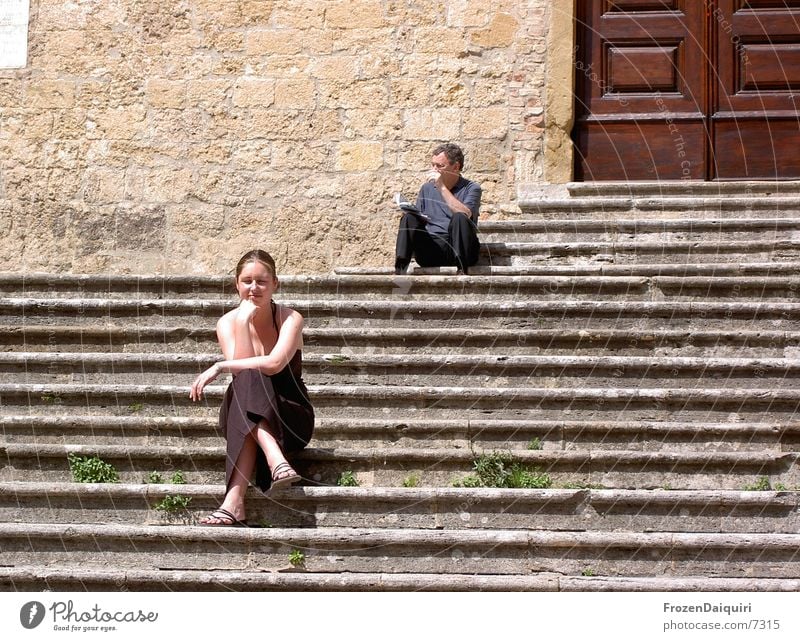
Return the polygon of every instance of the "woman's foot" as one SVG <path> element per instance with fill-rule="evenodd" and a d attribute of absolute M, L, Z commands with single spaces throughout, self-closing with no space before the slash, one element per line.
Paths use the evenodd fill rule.
<path fill-rule="evenodd" d="M 272 472 L 272 484 L 271 489 L 289 486 L 301 480 L 301 478 L 288 462 L 285 461 L 275 466 L 274 470 Z"/>
<path fill-rule="evenodd" d="M 199 521 L 199 525 L 219 527 L 248 527 L 246 523 L 238 518 L 231 512 L 224 508 L 220 507 Z"/>

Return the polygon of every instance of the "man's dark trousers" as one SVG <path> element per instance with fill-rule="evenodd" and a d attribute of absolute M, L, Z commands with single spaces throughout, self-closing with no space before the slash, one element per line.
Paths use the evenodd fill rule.
<path fill-rule="evenodd" d="M 453 213 L 449 226 L 447 236 L 431 234 L 427 231 L 423 220 L 411 213 L 405 212 L 401 219 L 397 239 L 395 269 L 405 270 L 413 256 L 421 267 L 454 266 L 466 273 L 469 267 L 477 263 L 479 258 L 480 246 L 475 225 L 469 217 L 460 213 Z"/>

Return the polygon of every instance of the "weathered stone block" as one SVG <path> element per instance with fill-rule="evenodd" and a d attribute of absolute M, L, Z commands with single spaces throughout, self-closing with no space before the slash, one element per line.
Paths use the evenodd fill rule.
<path fill-rule="evenodd" d="M 194 0 L 191 4 L 191 19 L 202 27 L 203 26 L 211 25 L 221 28 L 227 28 L 232 29 L 244 26 L 245 21 L 242 14 L 242 6 L 238 1 L 234 2 L 218 2 L 214 0 Z"/>
<path fill-rule="evenodd" d="M 362 139 L 374 137 L 384 141 L 399 138 L 402 131 L 402 111 L 398 109 L 372 110 L 361 109 L 347 110 L 344 114 L 346 135 Z"/>
<path fill-rule="evenodd" d="M 251 109 L 249 115 L 249 119 L 247 123 L 247 131 L 243 137 L 250 140 L 260 138 L 271 140 L 306 140 L 340 136 L 342 127 L 338 113 L 333 110 L 265 110 Z"/>
<path fill-rule="evenodd" d="M 411 140 L 455 140 L 459 138 L 460 132 L 461 110 L 450 108 L 448 109 L 425 109 L 407 110 L 406 121 L 403 133 L 404 137 Z"/>
<path fill-rule="evenodd" d="M 239 0 L 239 11 L 243 25 L 250 26 L 268 25 L 276 4 L 275 0 Z"/>
<path fill-rule="evenodd" d="M 279 54 L 284 55 L 291 55 L 298 54 L 303 51 L 304 31 L 293 29 L 271 29 L 249 31 L 246 36 L 244 45 L 245 53 L 249 56 L 258 56 Z"/>
<path fill-rule="evenodd" d="M 316 88 L 314 80 L 300 79 L 278 79 L 275 84 L 275 106 L 281 108 L 310 108 L 314 106 L 316 102 Z"/>
<path fill-rule="evenodd" d="M 332 2 L 326 3 L 325 22 L 328 27 L 343 29 L 374 28 L 382 26 L 384 22 L 382 3 L 378 0 L 339 0 Z"/>
<path fill-rule="evenodd" d="M 275 80 L 264 78 L 242 78 L 237 80 L 233 90 L 233 105 L 237 107 L 247 107 L 254 106 L 267 107 L 273 104 L 275 97 Z"/>
<path fill-rule="evenodd" d="M 121 107 L 105 110 L 90 110 L 87 114 L 87 138 L 103 138 L 121 140 L 130 140 L 141 135 L 145 129 L 145 109 L 142 105 L 132 107 Z"/>
<path fill-rule="evenodd" d="M 118 248 L 129 249 L 164 249 L 167 236 L 167 221 L 164 207 L 160 205 L 151 206 L 123 205 L 114 210 L 115 234 L 115 243 Z"/>
<path fill-rule="evenodd" d="M 502 139 L 507 135 L 508 131 L 509 112 L 507 108 L 501 107 L 494 107 L 472 110 L 465 115 L 463 133 L 466 138 L 474 138 L 478 139 L 489 138 Z"/>
<path fill-rule="evenodd" d="M 383 145 L 379 142 L 344 142 L 339 145 L 338 152 L 337 169 L 344 171 L 369 171 L 376 170 L 382 167 L 383 163 Z"/>
<path fill-rule="evenodd" d="M 490 3 L 486 3 L 480 0 L 452 0 L 447 6 L 447 25 L 456 28 L 483 27 L 488 23 L 497 12 L 510 13 L 520 9 L 520 4 L 515 0 L 500 0 Z M 525 8 L 530 11 L 530 2 Z"/>
<path fill-rule="evenodd" d="M 35 81 L 28 81 L 25 92 L 25 102 L 28 109 L 42 109 L 65 108 L 72 107 L 75 103 L 75 98 L 76 90 L 74 81 L 64 80 L 39 80 Z"/>
<path fill-rule="evenodd" d="M 177 169 L 170 167 L 159 167 L 157 168 L 144 168 L 130 169 L 126 172 L 125 191 L 126 198 L 135 202 L 154 203 L 164 203 L 168 202 L 177 203 L 185 200 L 195 178 L 192 171 L 188 169 Z"/>
<path fill-rule="evenodd" d="M 271 55 L 262 60 L 258 59 L 249 59 L 246 70 L 257 76 L 277 78 L 278 77 L 289 77 L 293 78 L 300 74 L 308 74 L 308 71 L 313 61 L 310 55 L 303 54 L 301 55 Z"/>
<path fill-rule="evenodd" d="M 271 168 L 280 170 L 311 169 L 318 171 L 329 171 L 331 167 L 331 151 L 328 145 L 317 143 L 310 145 L 300 145 L 289 143 L 273 144 Z"/>
<path fill-rule="evenodd" d="M 196 106 L 200 107 L 215 106 L 222 104 L 228 99 L 232 90 L 230 82 L 223 80 L 192 80 L 187 83 L 187 93 L 186 98 L 187 106 L 191 107 Z"/>
<path fill-rule="evenodd" d="M 124 171 L 120 169 L 93 167 L 86 171 L 84 177 L 85 184 L 84 191 L 84 198 L 87 203 L 94 204 L 111 204 L 118 203 L 124 199 L 125 188 Z"/>
<path fill-rule="evenodd" d="M 490 48 L 501 47 L 510 47 L 515 41 L 517 32 L 520 26 L 519 21 L 509 14 L 499 13 L 494 15 L 490 23 L 487 28 L 473 32 L 471 39 L 473 43 L 482 47 Z"/>
<path fill-rule="evenodd" d="M 221 205 L 199 202 L 189 204 L 183 204 L 175 206 L 167 206 L 165 220 L 168 224 L 169 236 L 184 236 L 194 239 L 198 239 L 210 234 L 219 234 L 223 231 L 227 208 Z"/>
<path fill-rule="evenodd" d="M 458 80 L 452 80 L 448 78 L 441 78 L 433 80 L 431 88 L 431 104 L 435 107 L 459 107 L 468 109 L 472 103 L 469 90 L 464 83 Z"/>
<path fill-rule="evenodd" d="M 401 76 L 390 80 L 390 105 L 396 107 L 421 107 L 430 104 L 430 91 L 428 78 Z"/>
<path fill-rule="evenodd" d="M 410 3 L 403 0 L 388 0 L 385 4 L 386 15 L 387 21 L 398 26 L 401 29 L 412 26 L 417 27 L 434 25 L 442 22 L 443 17 L 446 12 L 444 5 L 440 3 Z"/>
<path fill-rule="evenodd" d="M 244 34 L 232 31 L 223 31 L 215 28 L 207 30 L 204 38 L 203 45 L 219 52 L 235 52 L 244 50 Z"/>
<path fill-rule="evenodd" d="M 456 57 L 467 51 L 467 42 L 462 32 L 458 30 L 440 27 L 427 27 L 418 29 L 414 37 L 414 51 L 418 54 L 424 53 L 447 54 Z"/>
<path fill-rule="evenodd" d="M 145 94 L 148 104 L 153 107 L 162 108 L 180 109 L 184 106 L 186 93 L 186 84 L 183 82 L 159 79 L 151 79 L 146 82 Z"/>
<path fill-rule="evenodd" d="M 322 28 L 324 24 L 326 4 L 318 2 L 314 0 L 299 0 L 296 2 L 279 4 L 275 7 L 271 17 L 271 23 L 277 27 L 289 27 L 301 29 Z"/>
<path fill-rule="evenodd" d="M 357 81 L 353 82 L 333 81 L 320 81 L 318 86 L 320 105 L 330 109 L 345 108 L 362 108 L 373 109 L 388 106 L 388 92 L 384 81 Z"/>
<path fill-rule="evenodd" d="M 312 63 L 310 71 L 311 75 L 316 78 L 334 80 L 341 82 L 351 82 L 357 80 L 359 67 L 358 66 L 359 61 L 357 57 L 348 55 L 335 55 L 326 58 L 316 59 Z"/>

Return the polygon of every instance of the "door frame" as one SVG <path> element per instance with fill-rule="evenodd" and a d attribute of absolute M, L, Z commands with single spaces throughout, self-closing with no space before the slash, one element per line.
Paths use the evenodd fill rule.
<path fill-rule="evenodd" d="M 572 181 L 574 177 L 574 144 L 571 137 L 575 113 L 575 83 L 577 50 L 576 43 L 576 22 L 577 4 L 576 0 L 553 0 L 549 5 L 549 26 L 547 38 L 547 73 L 545 87 L 545 96 L 544 173 L 545 182 L 552 184 L 563 184 Z"/>

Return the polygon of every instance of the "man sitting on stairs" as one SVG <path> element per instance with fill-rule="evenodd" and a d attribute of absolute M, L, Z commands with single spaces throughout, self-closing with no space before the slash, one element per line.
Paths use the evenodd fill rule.
<path fill-rule="evenodd" d="M 464 153 L 457 144 L 448 143 L 437 146 L 432 152 L 431 169 L 419 192 L 416 203 L 417 212 L 405 210 L 400 222 L 396 245 L 395 274 L 405 274 L 412 257 L 423 267 L 455 265 L 460 273 L 468 274 L 468 268 L 478 262 L 480 247 L 477 234 L 477 226 L 481 197 L 481 186 L 461 176 L 464 165 Z"/>

